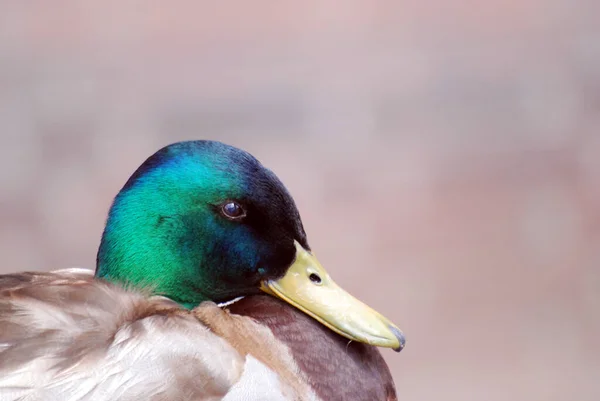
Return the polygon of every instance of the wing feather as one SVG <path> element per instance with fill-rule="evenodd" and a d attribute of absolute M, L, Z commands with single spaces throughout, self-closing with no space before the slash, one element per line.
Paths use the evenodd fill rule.
<path fill-rule="evenodd" d="M 71 269 L 52 273 L 24 273 L 0 276 L 0 399 L 41 401 L 64 400 L 218 400 L 222 399 L 242 375 L 246 360 L 232 346 L 206 328 L 190 313 L 183 311 L 166 299 L 128 290 L 94 279 L 91 271 Z"/>
<path fill-rule="evenodd" d="M 304 381 L 289 352 L 283 344 L 278 343 L 270 330 L 247 317 L 231 315 L 212 303 L 205 303 L 191 312 L 181 308 L 172 301 L 138 290 L 131 290 L 93 278 L 93 272 L 83 269 L 68 269 L 47 273 L 25 273 L 0 275 L 0 401 L 26 401 L 173 400 L 215 401 L 318 400 Z"/>

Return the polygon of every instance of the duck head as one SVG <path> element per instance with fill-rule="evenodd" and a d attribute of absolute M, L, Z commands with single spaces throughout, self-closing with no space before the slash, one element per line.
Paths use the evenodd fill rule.
<path fill-rule="evenodd" d="M 250 154 L 239 149 L 215 141 L 191 141 L 177 143 L 163 148 L 150 157 L 135 171 L 115 198 L 110 210 L 97 256 L 96 276 L 111 281 L 152 289 L 154 293 L 165 296 L 188 308 L 193 308 L 203 301 L 223 302 L 237 297 L 264 292 L 281 299 L 304 312 L 337 333 L 354 341 L 401 350 L 405 341 L 402 332 L 387 319 L 337 286 L 318 261 L 311 250 L 294 200 L 279 179 Z"/>

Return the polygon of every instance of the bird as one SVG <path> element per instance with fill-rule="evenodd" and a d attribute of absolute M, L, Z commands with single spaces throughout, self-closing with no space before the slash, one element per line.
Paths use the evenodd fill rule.
<path fill-rule="evenodd" d="M 400 351 L 405 345 L 404 333 L 392 322 L 339 287 L 316 258 L 310 246 L 294 199 L 278 177 L 247 151 L 216 141 L 195 140 L 174 143 L 158 150 L 135 170 L 111 203 L 98 249 L 95 269 L 69 268 L 49 272 L 31 271 L 0 275 L 0 400 L 40 401 L 127 400 L 235 400 L 391 401 L 397 399 L 394 382 L 378 346 Z"/>

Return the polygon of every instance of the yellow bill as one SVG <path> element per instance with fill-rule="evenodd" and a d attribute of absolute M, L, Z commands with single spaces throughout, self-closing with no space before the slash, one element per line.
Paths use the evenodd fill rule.
<path fill-rule="evenodd" d="M 391 348 L 399 352 L 404 346 L 405 338 L 401 330 L 383 316 L 346 292 L 334 282 L 316 258 L 306 250 L 296 241 L 296 258 L 284 276 L 275 280 L 265 280 L 261 285 L 262 290 L 285 301 L 304 312 L 335 332 L 351 340 L 377 346 Z"/>

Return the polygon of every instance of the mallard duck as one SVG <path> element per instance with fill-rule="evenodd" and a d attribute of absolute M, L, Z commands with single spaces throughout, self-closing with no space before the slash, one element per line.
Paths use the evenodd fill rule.
<path fill-rule="evenodd" d="M 48 272 L 28 272 L 0 276 L 0 400 L 284 400 L 396 400 L 394 384 L 386 364 L 375 346 L 401 350 L 405 342 L 402 332 L 387 319 L 339 288 L 312 253 L 294 200 L 276 176 L 249 153 L 215 141 L 189 141 L 168 145 L 151 156 L 135 171 L 113 201 L 99 247 L 95 272 L 78 268 Z"/>

